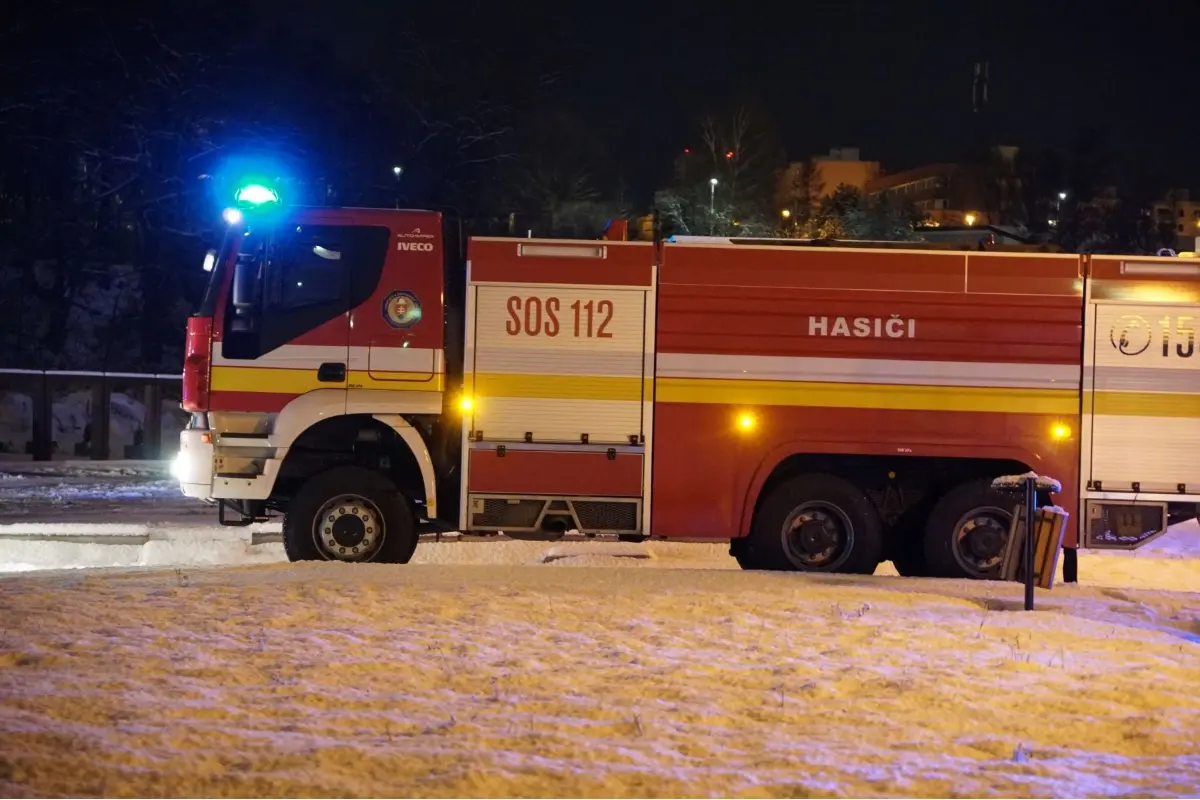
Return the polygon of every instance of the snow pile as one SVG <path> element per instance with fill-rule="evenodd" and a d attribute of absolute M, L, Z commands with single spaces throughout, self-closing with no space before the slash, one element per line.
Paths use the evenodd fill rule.
<path fill-rule="evenodd" d="M 32 523 L 0 526 L 0 572 L 23 572 L 35 570 L 115 567 L 226 566 L 286 562 L 282 543 L 255 543 L 262 534 L 278 534 L 278 524 L 257 525 L 241 528 L 206 525 L 198 526 L 123 524 Z"/>
<path fill-rule="evenodd" d="M 200 506 L 192 522 L 128 524 L 55 522 L 0 525 L 0 572 L 101 567 L 164 567 L 229 566 L 285 562 L 278 522 L 228 529 L 212 524 L 212 510 Z M 498 539 L 494 541 L 421 542 L 411 563 L 441 565 L 584 567 L 665 568 L 696 570 L 740 570 L 724 543 L 705 544 L 650 541 L 640 545 L 600 542 L 546 543 Z M 1079 573 L 1083 586 L 1097 587 L 1200 591 L 1200 529 L 1194 521 L 1180 525 L 1141 552 L 1079 552 Z M 876 577 L 897 577 L 889 561 L 876 568 Z M 1074 588 L 1061 583 L 1061 572 L 1055 588 L 1042 596 L 1052 597 Z M 127 537 L 141 537 L 142 544 L 131 543 Z M 107 538 L 120 544 L 99 543 Z"/>
<path fill-rule="evenodd" d="M 1043 492 L 1058 493 L 1062 491 L 1061 482 L 1051 477 L 1045 476 L 1040 476 L 1035 472 L 1032 471 L 1018 475 L 1001 476 L 994 479 L 991 484 L 993 489 L 1012 491 L 1023 489 L 1027 480 L 1031 478 L 1035 480 L 1036 491 Z"/>
<path fill-rule="evenodd" d="M 1197 596 L 1149 592 L 1057 591 L 1033 614 L 1003 610 L 1020 605 L 1020 586 L 718 571 L 459 566 L 357 567 L 328 564 L 96 576 L 93 572 L 0 579 L 0 604 L 6 627 L 0 640 L 0 794 L 7 796 L 689 796 L 1139 796 L 1192 795 L 1200 784 L 1199 644 L 1187 638 L 1200 610 Z"/>

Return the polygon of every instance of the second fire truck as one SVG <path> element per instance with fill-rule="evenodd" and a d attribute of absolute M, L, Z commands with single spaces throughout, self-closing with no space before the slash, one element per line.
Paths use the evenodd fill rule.
<path fill-rule="evenodd" d="M 217 503 L 223 522 L 242 525 L 282 514 L 285 549 L 292 560 L 408 561 L 422 533 L 445 531 L 553 539 L 566 533 L 724 541 L 744 568 L 869 573 L 888 559 L 905 575 L 987 578 L 996 574 L 1008 534 L 1013 499 L 988 488 L 996 475 L 1036 471 L 1064 483 L 1058 503 L 1073 511 L 1066 546 L 1134 549 L 1195 512 L 1200 496 L 1200 466 L 1190 444 L 1200 440 L 1200 383 L 1194 328 L 1200 313 L 1200 262 L 1179 258 L 1094 256 L 901 245 L 712 239 L 653 242 L 471 238 L 437 212 L 279 207 L 268 192 L 272 214 L 231 210 L 225 244 L 211 256 L 211 286 L 188 328 L 183 405 L 191 416 L 176 465 L 184 494 Z"/>

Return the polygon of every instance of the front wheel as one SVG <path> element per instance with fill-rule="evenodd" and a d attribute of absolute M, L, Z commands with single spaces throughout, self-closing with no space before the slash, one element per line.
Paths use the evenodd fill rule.
<path fill-rule="evenodd" d="M 418 539 L 411 511 L 405 498 L 387 477 L 359 467 L 342 467 L 316 475 L 301 486 L 284 516 L 283 533 L 285 551 L 290 561 L 324 560 L 354 562 L 408 563 L 414 553 Z"/>
<path fill-rule="evenodd" d="M 829 474 L 811 474 L 794 477 L 773 490 L 756 513 L 750 534 L 730 548 L 743 569 L 757 569 L 872 574 L 881 560 L 883 548 L 882 525 L 877 511 L 863 492 L 847 481 Z"/>

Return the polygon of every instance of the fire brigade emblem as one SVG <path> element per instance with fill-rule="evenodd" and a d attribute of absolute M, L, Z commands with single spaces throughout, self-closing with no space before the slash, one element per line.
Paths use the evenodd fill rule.
<path fill-rule="evenodd" d="M 421 305 L 419 299 L 410 291 L 394 291 L 386 297 L 383 303 L 383 315 L 388 324 L 395 328 L 409 328 L 421 320 Z"/>
<path fill-rule="evenodd" d="M 1137 315 L 1124 315 L 1115 320 L 1110 331 L 1110 341 L 1114 348 L 1124 355 L 1135 356 L 1140 354 L 1148 349 L 1152 340 L 1152 332 L 1149 325 L 1145 319 Z"/>

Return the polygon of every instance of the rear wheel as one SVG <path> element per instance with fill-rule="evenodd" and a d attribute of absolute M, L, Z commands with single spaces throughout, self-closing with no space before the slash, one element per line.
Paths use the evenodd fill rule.
<path fill-rule="evenodd" d="M 731 552 L 744 569 L 780 570 L 872 574 L 881 559 L 883 539 L 881 522 L 875 509 L 864 493 L 852 484 L 833 475 L 812 474 L 792 478 L 775 489 L 764 501 L 757 513 L 749 536 L 734 543 Z"/>
<path fill-rule="evenodd" d="M 1013 495 L 991 489 L 989 481 L 976 481 L 955 487 L 942 497 L 933 508 L 925 527 L 924 544 L 925 559 L 931 574 L 938 577 L 992 579 L 998 579 L 1012 520 L 1012 511 L 1017 502 Z"/>
<path fill-rule="evenodd" d="M 414 553 L 418 539 L 411 512 L 406 499 L 389 479 L 382 475 L 359 467 L 343 467 L 316 475 L 303 484 L 287 510 L 283 525 L 284 549 L 291 561 L 322 560 L 361 562 L 407 563 Z"/>

